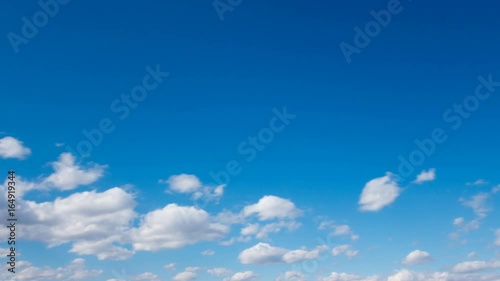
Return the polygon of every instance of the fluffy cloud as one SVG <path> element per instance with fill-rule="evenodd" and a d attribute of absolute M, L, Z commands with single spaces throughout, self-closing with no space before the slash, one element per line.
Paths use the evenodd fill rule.
<path fill-rule="evenodd" d="M 228 269 L 224 268 L 215 268 L 211 269 L 208 269 L 207 272 L 212 275 L 218 277 L 222 277 L 227 276 L 232 272 Z"/>
<path fill-rule="evenodd" d="M 166 192 L 170 192 L 186 194 L 191 194 L 191 198 L 194 200 L 198 200 L 203 199 L 207 202 L 210 201 L 217 201 L 223 195 L 224 191 L 225 185 L 221 185 L 214 187 L 202 184 L 202 182 L 195 175 L 183 174 L 169 176 L 168 180 L 159 180 L 160 183 L 164 183 L 169 185 L 169 189 L 166 190 Z"/>
<path fill-rule="evenodd" d="M 215 251 L 211 250 L 206 250 L 201 253 L 203 255 L 214 255 L 215 253 Z"/>
<path fill-rule="evenodd" d="M 416 275 L 408 270 L 404 269 L 399 271 L 388 277 L 387 281 L 417 281 L 417 279 Z"/>
<path fill-rule="evenodd" d="M 155 274 L 150 272 L 146 272 L 135 276 L 134 279 L 135 280 L 155 281 L 160 281 L 160 278 Z"/>
<path fill-rule="evenodd" d="M 432 262 L 433 258 L 432 257 L 428 252 L 417 250 L 414 251 L 408 254 L 402 262 L 402 264 L 409 265 L 411 266 L 425 263 Z"/>
<path fill-rule="evenodd" d="M 160 179 L 160 182 L 169 184 L 170 190 L 175 192 L 182 193 L 192 193 L 196 191 L 203 186 L 201 182 L 195 175 L 181 174 L 180 175 L 176 175 L 170 176 L 168 180 L 164 181 Z"/>
<path fill-rule="evenodd" d="M 105 166 L 94 164 L 86 169 L 80 166 L 75 164 L 75 157 L 69 153 L 62 153 L 57 161 L 51 163 L 52 166 L 55 172 L 45 179 L 42 184 L 62 190 L 71 190 L 81 185 L 88 185 L 98 180 L 103 174 Z"/>
<path fill-rule="evenodd" d="M 79 254 L 97 254 L 101 259 L 118 257 L 122 254 L 128 254 L 126 250 L 112 244 L 119 241 L 119 236 L 109 235 L 115 233 L 123 233 L 129 228 L 129 224 L 136 214 L 133 210 L 135 203 L 133 196 L 120 188 L 113 188 L 101 193 L 95 191 L 75 193 L 65 198 L 58 198 L 51 202 L 38 203 L 30 201 L 22 202 L 19 215 L 23 217 L 23 223 L 19 227 L 19 232 L 25 238 L 46 242 L 51 247 L 70 242 L 74 242 L 72 251 Z"/>
<path fill-rule="evenodd" d="M 500 246 L 500 229 L 497 229 L 496 232 L 496 236 L 495 245 Z"/>
<path fill-rule="evenodd" d="M 394 202 L 399 195 L 401 191 L 401 189 L 398 185 L 392 174 L 388 173 L 387 172 L 386 176 L 374 179 L 368 182 L 365 186 L 359 199 L 360 211 L 378 211 Z"/>
<path fill-rule="evenodd" d="M 192 207 L 186 207 L 175 204 L 170 204 L 162 209 L 156 210 L 149 213 L 144 216 L 139 227 L 131 231 L 131 237 L 134 249 L 136 250 L 157 251 L 163 249 L 169 249 L 178 248 L 201 241 L 215 240 L 223 238 L 229 231 L 229 227 L 223 224 L 216 222 L 206 211 Z"/>
<path fill-rule="evenodd" d="M 286 271 L 286 272 L 278 276 L 275 280 L 276 281 L 307 281 L 307 280 L 303 273 L 295 271 Z"/>
<path fill-rule="evenodd" d="M 477 216 L 481 218 L 485 217 L 490 210 L 491 209 L 487 207 L 487 201 L 491 194 L 487 193 L 480 193 L 470 198 L 472 199 L 468 200 L 461 198 L 460 201 L 463 205 L 472 208 L 472 209 Z"/>
<path fill-rule="evenodd" d="M 467 186 L 472 186 L 485 185 L 489 183 L 489 182 L 482 179 L 480 179 L 476 180 L 477 181 L 471 183 L 471 182 L 466 183 Z"/>
<path fill-rule="evenodd" d="M 350 226 L 348 225 L 339 225 L 333 227 L 333 231 L 331 234 L 331 235 L 336 236 L 350 236 L 351 240 L 353 240 L 354 241 L 359 239 L 359 236 L 353 232 Z"/>
<path fill-rule="evenodd" d="M 261 264 L 284 263 L 290 264 L 300 262 L 304 260 L 313 259 L 317 258 L 322 251 L 327 249 L 324 247 L 317 247 L 316 249 L 310 250 L 301 249 L 295 250 L 289 250 L 282 248 L 274 247 L 266 243 L 259 243 L 254 246 L 250 248 L 244 250 L 239 254 L 238 258 L 242 264 Z"/>
<path fill-rule="evenodd" d="M 233 275 L 230 277 L 224 279 L 224 281 L 245 281 L 252 280 L 257 278 L 257 275 L 252 271 L 246 271 L 244 272 L 238 272 Z"/>
<path fill-rule="evenodd" d="M 174 263 L 170 263 L 165 265 L 162 267 L 170 271 L 174 271 L 176 270 L 175 267 L 176 264 Z"/>
<path fill-rule="evenodd" d="M 351 274 L 343 273 L 332 272 L 329 276 L 325 277 L 321 277 L 317 279 L 320 281 L 381 281 L 381 280 L 378 276 L 366 277 L 362 277 L 355 275 Z"/>
<path fill-rule="evenodd" d="M 466 273 L 475 272 L 492 269 L 499 269 L 500 267 L 500 261 L 494 261 L 490 262 L 484 261 L 467 261 L 458 264 L 453 267 L 453 271 L 459 273 Z"/>
<path fill-rule="evenodd" d="M 281 221 L 279 222 L 271 223 L 260 226 L 258 223 L 254 224 L 247 224 L 239 233 L 244 236 L 249 236 L 254 235 L 258 239 L 267 239 L 270 233 L 275 233 L 279 232 L 283 229 L 287 229 L 289 231 L 293 231 L 299 228 L 301 224 L 297 222 L 293 221 Z M 246 239 L 240 236 L 240 240 L 244 240 Z"/>
<path fill-rule="evenodd" d="M 31 150 L 23 145 L 23 142 L 15 138 L 8 136 L 5 137 L 0 139 L 0 158 L 11 158 L 24 159 L 31 154 Z"/>
<path fill-rule="evenodd" d="M 420 173 L 415 180 L 414 183 L 420 184 L 424 182 L 431 181 L 435 180 L 436 176 L 435 171 L 435 169 L 428 169 L 430 170 L 426 171 L 425 170 Z"/>
<path fill-rule="evenodd" d="M 294 219 L 302 215 L 302 211 L 297 208 L 294 203 L 289 200 L 281 198 L 276 196 L 269 195 L 263 197 L 255 204 L 247 206 L 243 209 L 243 215 L 246 217 L 256 214 L 261 221 L 273 219 Z"/>
<path fill-rule="evenodd" d="M 85 268 L 85 260 L 80 258 L 70 261 L 70 264 L 64 267 L 59 267 L 55 269 L 48 267 L 39 267 L 33 266 L 30 262 L 22 261 L 18 261 L 16 264 L 16 272 L 14 278 L 12 273 L 8 272 L 6 268 L 1 268 L 0 277 L 2 280 L 11 281 L 34 281 L 65 280 L 87 280 L 103 274 L 103 270 L 89 270 Z"/>
<path fill-rule="evenodd" d="M 408 270 L 404 269 L 395 272 L 394 274 L 388 277 L 387 281 L 498 281 L 500 277 L 500 273 L 478 273 L 466 272 L 462 273 L 440 272 L 428 272 L 422 273 L 412 272 Z"/>
<path fill-rule="evenodd" d="M 359 253 L 359 251 L 351 249 L 351 246 L 349 245 L 341 245 L 332 249 L 332 255 L 335 256 L 344 255 L 349 258 L 352 258 L 358 255 Z"/>
<path fill-rule="evenodd" d="M 198 278 L 198 274 L 195 273 L 190 271 L 185 271 L 179 273 L 172 278 L 173 281 L 190 281 L 194 280 Z"/>

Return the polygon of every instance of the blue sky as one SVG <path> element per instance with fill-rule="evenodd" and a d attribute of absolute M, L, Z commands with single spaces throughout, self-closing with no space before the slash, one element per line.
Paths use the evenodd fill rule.
<path fill-rule="evenodd" d="M 83 280 L 96 281 L 167 280 L 182 281 L 205 280 L 243 281 L 250 280 L 390 281 L 437 280 L 441 281 L 500 280 L 500 229 L 496 207 L 500 202 L 498 163 L 500 84 L 497 3 L 485 0 L 473 6 L 463 2 L 399 1 L 250 1 L 224 0 L 193 3 L 174 1 L 116 2 L 45 0 L 29 4 L 14 2 L 2 3 L 1 47 L 3 71 L 1 87 L 0 172 L 16 170 L 18 229 L 16 274 L 10 273 L 5 265 L 0 274 L 2 280 Z M 3 257 L 9 253 L 7 238 L 0 248 Z M 1 221 L 6 222 L 7 213 L 2 202 Z M 0 200 L 5 201 L 7 185 L 5 181 Z M 1 236 L 9 237 L 5 228 L 0 231 Z"/>

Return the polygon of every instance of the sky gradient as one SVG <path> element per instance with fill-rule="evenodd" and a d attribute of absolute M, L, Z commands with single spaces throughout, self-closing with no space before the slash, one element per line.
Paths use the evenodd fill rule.
<path fill-rule="evenodd" d="M 226 0 L 190 2 L 170 1 L 91 1 L 43 0 L 34 3 L 2 2 L 1 49 L 3 70 L 1 82 L 0 171 L 6 179 L 0 190 L 0 222 L 7 223 L 7 171 L 16 170 L 17 218 L 16 273 L 10 273 L 4 261 L 0 273 L 0 280 L 177 281 L 212 280 L 235 281 L 263 280 L 288 281 L 500 281 L 500 227 L 497 207 L 500 202 L 499 144 L 500 73 L 498 3 L 492 1 L 466 2 L 408 0 L 370 1 L 264 1 Z M 0 228 L 0 260 L 8 261 L 7 227 Z"/>

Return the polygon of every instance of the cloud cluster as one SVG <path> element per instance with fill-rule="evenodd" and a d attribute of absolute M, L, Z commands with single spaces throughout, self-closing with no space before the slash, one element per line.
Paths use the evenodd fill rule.
<path fill-rule="evenodd" d="M 320 246 L 312 250 L 300 249 L 294 250 L 290 250 L 282 248 L 272 246 L 269 244 L 261 242 L 249 248 L 244 250 L 240 253 L 238 257 L 239 261 L 243 264 L 267 264 L 282 263 L 289 264 L 301 262 L 305 260 L 317 258 L 321 252 L 325 251 L 327 247 Z"/>

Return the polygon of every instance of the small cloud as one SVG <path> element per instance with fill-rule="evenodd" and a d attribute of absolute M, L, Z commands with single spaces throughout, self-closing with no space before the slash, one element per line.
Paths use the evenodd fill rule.
<path fill-rule="evenodd" d="M 190 194 L 192 200 L 198 200 L 203 198 L 207 201 L 215 201 L 217 202 L 224 193 L 224 189 L 227 185 L 220 185 L 215 187 L 211 186 L 205 185 L 201 182 L 197 176 L 188 174 L 171 175 L 167 180 L 160 179 L 158 182 L 162 184 L 166 184 L 170 187 L 164 191 L 168 193 L 173 193 Z"/>
<path fill-rule="evenodd" d="M 332 254 L 333 256 L 337 256 L 344 255 L 350 259 L 353 258 L 359 254 L 359 251 L 357 250 L 352 249 L 350 245 L 341 245 L 332 249 Z"/>
<path fill-rule="evenodd" d="M 424 182 L 430 181 L 434 181 L 436 177 L 435 169 L 433 168 L 430 169 L 426 171 L 424 169 L 417 177 L 414 182 L 415 183 L 420 184 Z"/>
<path fill-rule="evenodd" d="M 486 214 L 491 210 L 487 205 L 487 201 L 490 195 L 487 193 L 482 192 L 474 196 L 469 200 L 468 200 L 461 198 L 460 201 L 464 206 L 472 208 L 474 212 L 477 216 L 481 218 L 486 217 Z"/>
<path fill-rule="evenodd" d="M 455 218 L 453 221 L 453 225 L 458 226 L 463 225 L 464 221 L 465 221 L 463 217 L 458 217 L 460 218 Z"/>
<path fill-rule="evenodd" d="M 500 185 L 498 185 L 494 187 L 493 188 L 491 192 L 494 194 L 499 193 L 500 191 Z"/>
<path fill-rule="evenodd" d="M 468 259 L 470 259 L 474 258 L 478 256 L 475 252 L 470 252 L 467 256 Z"/>
<path fill-rule="evenodd" d="M 198 276 L 196 273 L 188 271 L 184 271 L 184 272 L 179 273 L 172 278 L 173 281 L 190 281 L 194 280 L 198 278 Z"/>
<path fill-rule="evenodd" d="M 75 164 L 75 157 L 70 153 L 62 153 L 57 161 L 50 163 L 55 172 L 46 178 L 42 183 L 61 190 L 71 190 L 79 186 L 92 184 L 103 176 L 106 165 L 99 165 L 95 164 L 87 168 Z"/>
<path fill-rule="evenodd" d="M 230 277 L 224 279 L 224 281 L 247 281 L 252 280 L 257 278 L 257 275 L 252 271 L 246 271 L 244 272 L 238 272 L 233 275 Z"/>
<path fill-rule="evenodd" d="M 385 176 L 373 179 L 368 182 L 364 187 L 358 203 L 361 211 L 368 211 L 373 212 L 378 211 L 387 206 L 393 203 L 401 193 L 401 189 L 395 179 L 393 174 L 387 173 Z"/>
<path fill-rule="evenodd" d="M 134 280 L 138 280 L 153 281 L 160 281 L 160 278 L 155 274 L 150 272 L 147 272 L 143 273 L 134 277 Z"/>
<path fill-rule="evenodd" d="M 206 250 L 201 253 L 203 255 L 214 255 L 215 253 L 215 251 L 211 250 Z"/>
<path fill-rule="evenodd" d="M 64 143 L 55 143 L 56 148 L 57 147 L 61 147 L 65 145 Z"/>
<path fill-rule="evenodd" d="M 407 255 L 405 259 L 402 262 L 402 264 L 411 266 L 414 265 L 418 265 L 420 264 L 432 262 L 433 260 L 432 256 L 427 252 L 418 250 L 415 250 Z"/>
<path fill-rule="evenodd" d="M 170 263 L 165 265 L 162 267 L 170 271 L 174 271 L 176 270 L 175 265 L 177 264 L 173 263 Z"/>
<path fill-rule="evenodd" d="M 228 276 L 231 272 L 229 269 L 223 268 L 214 268 L 212 269 L 208 269 L 207 272 L 212 275 L 218 277 Z"/>
<path fill-rule="evenodd" d="M 31 154 L 31 150 L 23 145 L 23 142 L 15 138 L 8 136 L 7 136 L 0 139 L 0 158 L 5 158 L 3 159 L 12 158 L 16 158 L 21 160 L 24 159 Z"/>
<path fill-rule="evenodd" d="M 474 182 L 469 182 L 465 184 L 468 186 L 473 186 L 484 185 L 489 184 L 489 182 L 482 179 L 479 179 Z"/>

